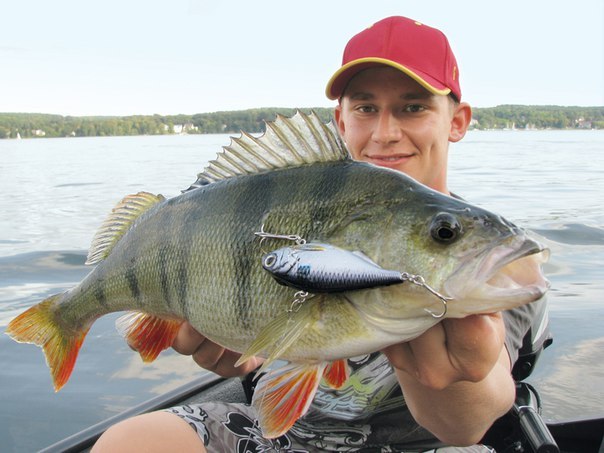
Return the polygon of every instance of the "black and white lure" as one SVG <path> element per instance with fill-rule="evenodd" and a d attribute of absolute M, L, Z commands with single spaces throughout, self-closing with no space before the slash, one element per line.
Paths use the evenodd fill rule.
<path fill-rule="evenodd" d="M 352 252 L 328 244 L 316 243 L 306 243 L 302 241 L 292 246 L 284 247 L 265 254 L 262 258 L 262 265 L 280 284 L 301 290 L 302 302 L 309 293 L 333 293 L 373 288 L 409 282 L 425 289 L 442 301 L 443 311 L 439 314 L 425 308 L 426 312 L 436 318 L 443 318 L 447 311 L 447 301 L 452 300 L 442 295 L 426 284 L 423 277 L 394 270 L 388 270 L 381 267 L 365 255 L 359 252 Z"/>
<path fill-rule="evenodd" d="M 365 289 L 402 283 L 405 281 L 400 271 L 387 270 L 382 268 L 360 252 L 347 251 L 328 244 L 310 243 L 280 248 L 264 255 L 262 259 L 262 265 L 279 283 L 311 293 L 329 293 Z"/>

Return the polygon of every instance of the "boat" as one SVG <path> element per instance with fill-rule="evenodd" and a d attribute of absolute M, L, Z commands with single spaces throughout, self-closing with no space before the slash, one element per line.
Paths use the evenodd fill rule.
<path fill-rule="evenodd" d="M 565 421 L 545 424 L 539 413 L 535 389 L 522 381 L 518 386 L 518 397 L 516 403 L 510 412 L 495 423 L 482 442 L 491 446 L 498 452 L 573 453 L 604 453 L 604 418 Z M 40 453 L 70 452 L 87 452 L 105 430 L 117 422 L 136 415 L 177 405 L 210 401 L 247 402 L 250 395 L 245 389 L 249 383 L 238 378 L 225 379 L 213 374 L 207 374 L 189 383 L 105 420 L 43 449 Z M 427 445 L 409 445 L 410 449 L 429 449 L 445 446 L 436 444 Z"/>
<path fill-rule="evenodd" d="M 534 325 L 526 335 L 512 374 L 516 382 L 516 400 L 511 410 L 493 425 L 481 442 L 492 447 L 499 453 L 604 453 L 604 418 L 598 418 L 546 423 L 541 416 L 541 401 L 537 389 L 525 381 L 534 368 L 543 350 L 552 343 L 545 303 L 540 312 L 536 314 Z M 41 453 L 70 452 L 88 452 L 101 434 L 112 425 L 129 417 L 178 405 L 213 401 L 236 402 L 250 402 L 256 377 L 249 375 L 245 378 L 223 378 L 209 372 L 189 383 L 118 414 L 43 449 Z M 410 451 L 421 451 L 446 446 L 438 443 L 416 445 L 409 445 Z"/>

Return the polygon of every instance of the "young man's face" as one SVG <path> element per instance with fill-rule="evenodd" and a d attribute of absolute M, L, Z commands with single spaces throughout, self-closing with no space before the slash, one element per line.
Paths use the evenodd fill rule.
<path fill-rule="evenodd" d="M 335 113 L 337 125 L 354 159 L 402 171 L 422 183 L 444 193 L 448 193 L 446 180 L 448 143 L 462 139 L 471 118 L 471 110 L 467 104 L 455 104 L 448 96 L 432 94 L 412 79 L 396 69 L 385 66 L 363 70 L 350 81 Z"/>

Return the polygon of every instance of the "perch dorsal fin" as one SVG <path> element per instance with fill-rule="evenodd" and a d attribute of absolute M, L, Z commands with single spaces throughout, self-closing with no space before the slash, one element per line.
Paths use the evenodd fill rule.
<path fill-rule="evenodd" d="M 344 143 L 332 122 L 324 124 L 314 111 L 308 115 L 299 111 L 290 119 L 279 114 L 274 122 L 266 122 L 266 131 L 262 136 L 258 137 L 242 132 L 240 136 L 231 138 L 231 143 L 218 154 L 198 176 L 197 181 L 190 186 L 188 190 L 194 189 L 217 181 L 237 176 L 255 174 L 283 168 L 294 167 L 317 162 L 325 162 L 351 159 Z"/>

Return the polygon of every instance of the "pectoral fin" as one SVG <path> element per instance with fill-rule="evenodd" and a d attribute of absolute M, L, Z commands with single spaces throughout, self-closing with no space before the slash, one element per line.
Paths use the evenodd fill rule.
<path fill-rule="evenodd" d="M 138 352 L 144 362 L 151 362 L 156 359 L 160 352 L 172 345 L 178 331 L 183 321 L 182 319 L 167 319 L 144 313 L 138 312 L 130 312 L 116 320 L 116 326 L 119 332 L 123 335 L 130 346 Z"/>
<path fill-rule="evenodd" d="M 265 437 L 270 438 L 277 438 L 289 430 L 298 419 L 306 413 L 313 399 L 327 363 L 309 364 L 295 364 L 291 363 L 278 369 L 269 371 L 260 380 L 254 392 L 252 403 L 257 412 L 259 419 L 259 425 Z"/>
<path fill-rule="evenodd" d="M 260 371 L 264 370 L 275 360 L 284 354 L 287 350 L 305 331 L 312 322 L 312 303 L 304 302 L 296 312 L 284 312 L 272 321 L 261 330 L 246 352 L 245 352 L 234 366 L 239 366 L 253 356 L 260 355 L 265 355 L 266 359 Z"/>

